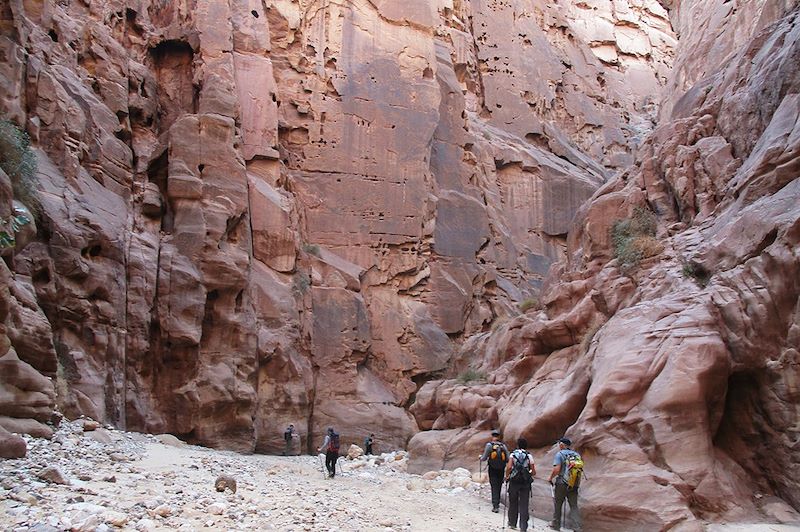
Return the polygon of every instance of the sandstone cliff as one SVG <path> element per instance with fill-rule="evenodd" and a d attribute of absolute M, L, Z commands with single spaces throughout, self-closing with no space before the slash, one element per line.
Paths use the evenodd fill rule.
<path fill-rule="evenodd" d="M 632 516 L 656 527 L 693 526 L 702 519 L 778 518 L 797 506 L 798 342 L 798 26 L 796 1 L 651 0 L 357 1 L 341 4 L 325 0 L 64 2 L 11 0 L 0 8 L 0 111 L 29 131 L 38 153 L 41 208 L 38 237 L 3 257 L 0 324 L 0 426 L 15 432 L 41 431 L 56 402 L 67 417 L 86 415 L 131 430 L 174 433 L 192 442 L 246 451 L 277 451 L 284 425 L 294 421 L 311 449 L 330 423 L 355 442 L 372 430 L 386 447 L 410 444 L 419 468 L 469 462 L 490 426 L 502 425 L 509 440 L 522 434 L 543 448 L 568 429 L 592 463 L 585 493 L 593 521 L 613 528 Z M 616 219 L 651 218 L 655 234 L 637 267 L 622 267 L 609 237 Z M 0 216 L 13 196 L 2 182 Z"/>

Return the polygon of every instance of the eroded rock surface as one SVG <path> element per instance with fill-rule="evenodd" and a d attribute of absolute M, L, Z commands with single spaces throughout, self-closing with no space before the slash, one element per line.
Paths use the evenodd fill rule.
<path fill-rule="evenodd" d="M 471 1 L 307 3 L 292 1 L 63 2 L 10 0 L 0 8 L 0 112 L 29 131 L 38 154 L 41 209 L 37 238 L 3 255 L 0 272 L 0 428 L 48 437 L 47 423 L 56 403 L 70 419 L 83 415 L 130 430 L 175 434 L 190 442 L 242 451 L 278 452 L 286 424 L 297 425 L 304 450 L 315 448 L 329 424 L 352 442 L 371 432 L 386 446 L 412 448 L 418 468 L 471 467 L 489 428 L 501 425 L 509 441 L 522 434 L 540 448 L 569 430 L 600 482 L 585 485 L 587 519 L 615 531 L 632 519 L 656 528 L 695 527 L 704 519 L 789 519 L 797 501 L 797 380 L 798 311 L 797 1 L 777 0 L 741 3 L 718 0 Z M 612 225 L 652 209 L 657 233 L 637 268 L 623 267 L 613 256 Z M 0 216 L 7 217 L 13 198 L 7 176 L 0 174 Z M 19 455 L 19 441 L 3 433 L 3 448 Z"/>
<path fill-rule="evenodd" d="M 671 12 L 681 38 L 672 83 L 689 88 L 643 144 L 632 167 L 606 183 L 580 211 L 568 239 L 567 257 L 550 271 L 540 305 L 491 334 L 473 336 L 455 359 L 475 366 L 485 377 L 482 382 L 432 381 L 423 386 L 412 409 L 422 428 L 441 429 L 417 434 L 409 444 L 415 456 L 433 457 L 441 467 L 469 466 L 477 439 L 485 441 L 488 427 L 501 426 L 508 442 L 525 435 L 545 461 L 553 452 L 552 441 L 567 432 L 587 459 L 585 517 L 594 529 L 701 529 L 706 519 L 798 522 L 796 445 L 798 440 L 797 365 L 799 242 L 800 213 L 798 71 L 800 20 L 796 3 L 758 3 L 758 8 L 722 23 L 713 56 L 724 62 L 716 67 L 699 59 L 695 50 L 711 47 L 710 37 L 697 24 L 710 13 L 728 12 L 735 6 L 686 1 Z M 615 221 L 651 215 L 657 240 L 635 266 L 625 265 L 614 252 Z M 544 503 L 550 495 L 543 489 L 534 498 Z M 412 467 L 430 468 L 424 460 Z"/>
<path fill-rule="evenodd" d="M 519 312 L 516 305 L 537 293 L 549 265 L 561 256 L 572 215 L 614 169 L 625 166 L 653 120 L 676 46 L 666 11 L 657 2 L 601 2 L 589 9 L 564 3 L 419 2 L 402 7 L 387 2 L 313 6 L 288 1 L 223 3 L 210 1 L 83 4 L 13 0 L 3 10 L 1 112 L 27 129 L 38 149 L 42 220 L 39 238 L 8 260 L 9 317 L 3 319 L 19 361 L 53 383 L 31 382 L 31 393 L 50 387 L 33 411 L 0 412 L 13 417 L 46 418 L 57 387 L 60 407 L 67 416 L 85 415 L 131 429 L 179 434 L 190 441 L 242 450 L 279 450 L 282 427 L 290 421 L 304 425 L 305 447 L 331 423 L 357 439 L 380 418 L 383 440 L 402 446 L 420 429 L 408 410 L 421 384 L 444 371 L 461 340 Z"/>

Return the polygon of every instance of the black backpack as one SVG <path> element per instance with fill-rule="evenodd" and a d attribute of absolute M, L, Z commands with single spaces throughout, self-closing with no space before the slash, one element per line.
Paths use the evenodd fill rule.
<path fill-rule="evenodd" d="M 292 438 L 292 431 L 289 429 L 287 429 L 284 433 L 284 440 L 286 441 L 290 441 Z"/>
<path fill-rule="evenodd" d="M 508 458 L 508 451 L 504 444 L 500 442 L 491 442 L 491 446 L 487 462 L 490 469 L 501 469 L 505 468 Z"/>
<path fill-rule="evenodd" d="M 512 454 L 513 459 L 511 474 L 510 472 L 509 481 L 514 484 L 531 485 L 533 481 L 533 478 L 529 470 L 530 468 L 530 462 L 528 453 L 525 451 L 517 449 Z"/>
<path fill-rule="evenodd" d="M 330 434 L 329 442 L 327 451 L 334 452 L 338 453 L 340 446 L 340 439 L 339 434 L 334 432 L 335 433 Z"/>

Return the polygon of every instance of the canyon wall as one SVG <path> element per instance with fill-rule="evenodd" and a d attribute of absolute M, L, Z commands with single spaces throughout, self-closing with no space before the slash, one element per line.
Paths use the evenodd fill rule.
<path fill-rule="evenodd" d="M 469 385 L 447 379 L 425 383 L 411 409 L 424 430 L 409 443 L 412 455 L 426 458 L 417 462 L 418 470 L 469 463 L 488 437 L 487 426 L 502 426 L 507 442 L 524 435 L 547 465 L 556 438 L 568 433 L 587 461 L 584 516 L 597 530 L 702 530 L 707 520 L 798 522 L 798 364 L 800 293 L 795 280 L 800 276 L 800 168 L 798 159 L 800 18 L 796 3 L 776 2 L 685 2 L 672 7 L 671 18 L 680 38 L 670 87 L 687 86 L 682 94 L 667 93 L 658 126 L 638 150 L 635 163 L 602 186 L 579 212 L 569 236 L 566 257 L 551 269 L 542 292 L 542 309 L 533 309 L 489 334 L 473 335 L 454 359 L 456 364 L 472 364 L 489 376 L 485 383 Z M 534 485 L 534 507 L 546 509 L 551 496 L 547 487 Z M 629 236 L 637 254 L 634 261 L 623 247 L 626 227 L 636 229 Z M 696 50 L 705 50 L 715 63 L 706 64 Z"/>
<path fill-rule="evenodd" d="M 798 294 L 797 225 L 797 1 L 650 0 L 445 0 L 398 3 L 381 0 L 109 1 L 11 0 L 0 7 L 0 113 L 29 132 L 38 158 L 39 202 L 35 235 L 21 236 L 0 262 L 0 445 L 20 446 L 8 432 L 46 434 L 54 407 L 69 417 L 88 416 L 133 431 L 170 432 L 193 443 L 244 451 L 278 452 L 284 426 L 294 422 L 310 451 L 330 424 L 349 442 L 375 431 L 382 449 L 410 445 L 417 469 L 469 464 L 492 426 L 501 426 L 509 441 L 522 434 L 544 452 L 566 430 L 588 458 L 587 519 L 613 530 L 634 519 L 657 528 L 697 527 L 703 519 L 790 519 L 796 500 Z M 651 214 L 657 233 L 639 266 L 627 269 L 614 257 L 610 232 L 615 220 Z M 10 217 L 13 195 L 8 177 L 0 172 L 0 217 Z"/>

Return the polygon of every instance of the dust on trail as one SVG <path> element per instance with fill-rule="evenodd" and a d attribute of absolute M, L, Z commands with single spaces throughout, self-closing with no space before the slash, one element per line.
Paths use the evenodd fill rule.
<path fill-rule="evenodd" d="M 410 531 L 489 531 L 502 529 L 503 513 L 491 513 L 487 486 L 473 482 L 466 471 L 444 472 L 437 478 L 427 479 L 404 472 L 407 458 L 403 452 L 353 460 L 340 459 L 336 479 L 325 479 L 321 457 L 308 456 L 290 457 L 239 454 L 184 445 L 170 437 L 159 437 L 102 429 L 84 433 L 81 422 L 63 422 L 52 441 L 28 438 L 29 452 L 25 459 L 0 462 L 1 487 L 0 496 L 0 524 L 3 530 L 53 531 L 160 530 Z M 217 493 L 213 483 L 219 474 L 234 476 L 238 485 L 237 493 Z M 546 530 L 545 522 L 537 520 L 528 530 Z"/>
<path fill-rule="evenodd" d="M 466 471 L 443 472 L 428 479 L 404 472 L 407 457 L 403 451 L 353 460 L 340 459 L 336 479 L 325 479 L 321 457 L 306 456 L 290 457 L 239 454 L 185 445 L 168 436 L 157 437 L 106 429 L 84 432 L 81 422 L 63 422 L 51 441 L 27 438 L 29 452 L 25 459 L 0 461 L 0 526 L 2 530 L 47 532 L 54 531 L 103 532 L 111 530 L 168 531 L 216 530 L 237 531 L 271 530 L 294 531 L 498 531 L 503 529 L 503 513 L 491 513 L 488 485 L 474 483 Z M 798 527 L 762 524 L 758 525 L 709 525 L 709 532 L 787 532 Z M 217 493 L 213 483 L 220 474 L 232 475 L 237 481 L 237 493 Z M 550 530 L 545 522 L 534 518 L 528 530 Z"/>

